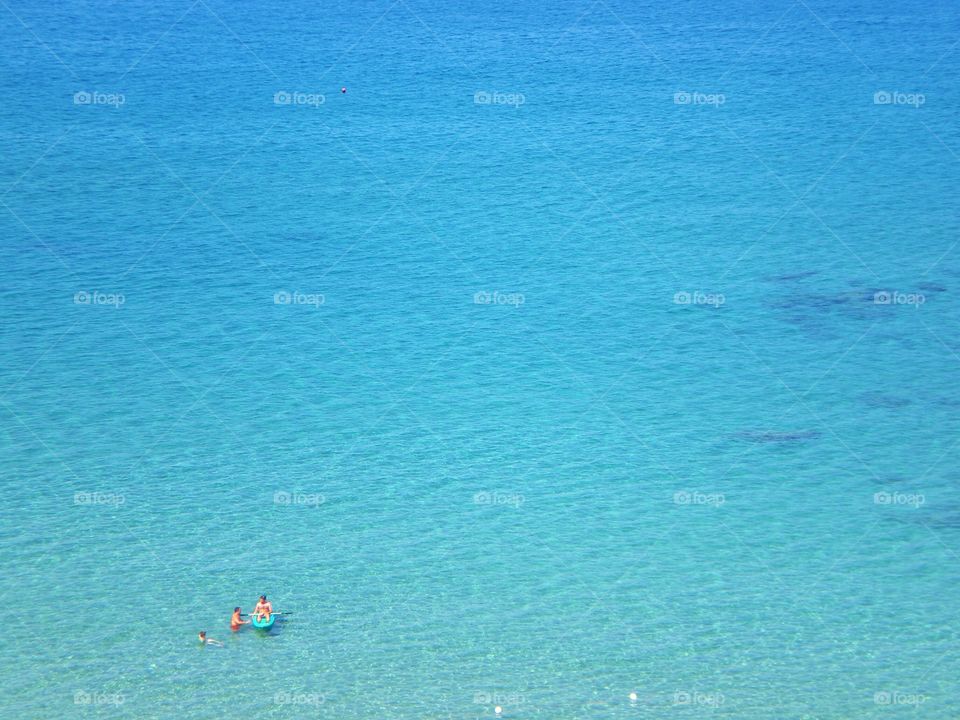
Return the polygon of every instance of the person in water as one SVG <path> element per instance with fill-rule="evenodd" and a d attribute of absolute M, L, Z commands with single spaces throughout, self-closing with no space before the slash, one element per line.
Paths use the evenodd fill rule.
<path fill-rule="evenodd" d="M 267 599 L 265 595 L 261 595 L 257 604 L 252 614 L 254 616 L 260 621 L 269 621 L 272 611 L 272 604 Z"/>
<path fill-rule="evenodd" d="M 241 616 L 242 615 L 240 607 L 235 607 L 230 622 L 230 627 L 232 631 L 236 632 L 240 630 L 243 624 L 250 624 L 250 620 L 243 620 Z"/>
<path fill-rule="evenodd" d="M 208 645 L 223 646 L 223 643 L 214 639 L 207 637 L 206 631 L 200 631 L 198 637 L 202 645 Z"/>

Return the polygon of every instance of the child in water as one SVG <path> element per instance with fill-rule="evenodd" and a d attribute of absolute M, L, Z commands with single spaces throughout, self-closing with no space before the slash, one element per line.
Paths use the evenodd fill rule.
<path fill-rule="evenodd" d="M 212 638 L 208 638 L 206 631 L 200 631 L 198 637 L 202 645 L 211 645 L 223 647 L 223 643 Z"/>

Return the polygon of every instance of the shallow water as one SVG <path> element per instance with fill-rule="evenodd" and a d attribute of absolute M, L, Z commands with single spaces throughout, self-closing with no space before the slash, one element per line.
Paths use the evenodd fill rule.
<path fill-rule="evenodd" d="M 29 622 L 7 625 L 5 646 L 22 679 L 0 695 L 0 715 L 15 717 L 495 717 L 623 718 L 707 715 L 742 718 L 956 717 L 959 503 L 957 470 L 960 254 L 957 215 L 957 8 L 855 3 L 757 7 L 604 2 L 435 4 L 415 1 L 262 7 L 203 1 L 152 5 L 138 1 L 44 5 L 16 1 L 0 11 L 1 202 L 0 445 L 0 568 L 9 601 L 29 609 Z M 270 635 L 228 632 L 229 610 L 265 592 L 291 617 Z M 198 629 L 227 642 L 224 648 L 198 648 Z"/>

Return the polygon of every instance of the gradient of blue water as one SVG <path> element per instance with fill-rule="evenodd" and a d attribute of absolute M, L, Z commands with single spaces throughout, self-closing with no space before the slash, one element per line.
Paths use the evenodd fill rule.
<path fill-rule="evenodd" d="M 958 241 L 957 8 L 885 3 L 755 3 L 493 2 L 226 3 L 213 1 L 40 4 L 9 0 L 0 8 L 1 302 L 0 567 L 8 601 L 29 611 L 5 628 L 6 653 L 21 680 L 0 694 L 0 713 L 12 717 L 493 717 L 498 702 L 505 717 L 885 717 L 895 711 L 956 718 L 959 503 L 957 488 Z M 265 592 L 295 615 L 272 636 L 226 635 L 229 610 Z M 876 91 L 924 94 L 923 106 L 874 104 Z M 82 291 L 123 294 L 122 308 L 73 303 Z M 274 304 L 277 291 L 323 294 L 322 306 Z M 274 104 L 275 92 L 323 94 L 319 107 Z M 123 106 L 74 104 L 75 92 L 123 94 Z M 476 292 L 523 294 L 522 306 L 475 304 Z M 874 303 L 878 291 L 923 294 L 921 306 Z M 723 294 L 722 306 L 676 304 L 676 293 Z M 524 96 L 521 106 L 475 103 L 476 92 Z M 720 106 L 675 103 L 683 92 L 724 95 Z M 198 650 L 194 634 L 205 627 L 227 648 Z M 924 502 L 877 504 L 880 491 Z M 275 493 L 300 493 L 301 503 L 275 503 Z"/>

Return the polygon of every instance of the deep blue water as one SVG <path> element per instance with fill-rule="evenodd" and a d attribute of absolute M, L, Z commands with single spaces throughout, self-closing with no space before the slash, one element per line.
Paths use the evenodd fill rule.
<path fill-rule="evenodd" d="M 228 3 L 214 0 L 40 3 L 6 0 L 0 3 L 0 483 L 0 569 L 8 605 L 23 612 L 5 628 L 5 658 L 18 679 L 0 694 L 0 715 L 12 717 L 486 718 L 604 718 L 818 718 L 957 717 L 960 496 L 958 489 L 960 258 L 959 8 L 953 4 L 833 3 L 470 2 Z M 226 628 L 234 604 L 249 610 L 262 591 L 291 616 L 268 636 Z M 199 648 L 200 628 L 227 646 Z"/>

